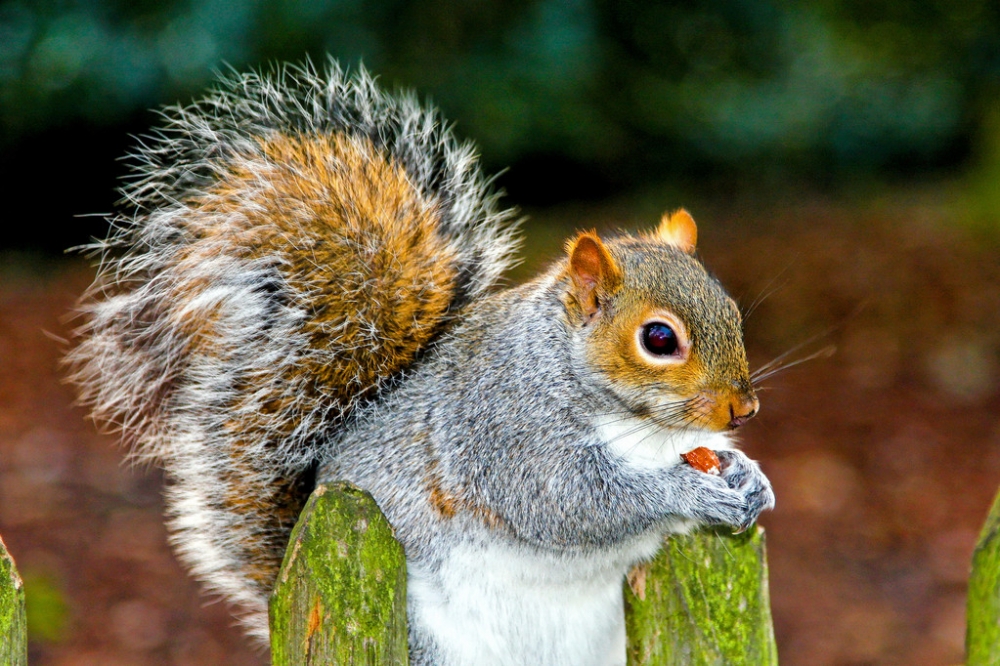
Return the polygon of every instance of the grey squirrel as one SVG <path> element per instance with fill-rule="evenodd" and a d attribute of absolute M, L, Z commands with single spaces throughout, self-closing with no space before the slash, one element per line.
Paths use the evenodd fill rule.
<path fill-rule="evenodd" d="M 652 233 L 604 239 L 585 231 L 568 241 L 564 257 L 535 279 L 511 290 L 497 288 L 517 246 L 513 211 L 501 209 L 471 147 L 456 140 L 437 114 L 410 95 L 386 95 L 363 69 L 352 76 L 332 62 L 323 73 L 308 64 L 224 78 L 215 90 L 190 106 L 166 109 L 162 128 L 136 149 L 133 180 L 122 188 L 126 211 L 114 218 L 111 236 L 92 247 L 101 257 L 97 280 L 81 302 L 80 342 L 68 355 L 80 396 L 98 421 L 120 429 L 134 456 L 166 468 L 168 522 L 177 553 L 194 575 L 235 605 L 252 636 L 267 639 L 267 599 L 296 517 L 316 482 L 346 480 L 370 491 L 392 525 L 406 553 L 411 664 L 432 664 L 625 664 L 622 580 L 631 566 L 654 555 L 664 535 L 700 524 L 750 525 L 775 499 L 759 466 L 733 447 L 731 432 L 755 414 L 759 405 L 748 373 L 739 309 L 694 257 L 697 228 L 685 210 L 666 215 Z M 717 450 L 723 469 L 716 477 L 681 463 L 680 455 L 699 446 Z"/>

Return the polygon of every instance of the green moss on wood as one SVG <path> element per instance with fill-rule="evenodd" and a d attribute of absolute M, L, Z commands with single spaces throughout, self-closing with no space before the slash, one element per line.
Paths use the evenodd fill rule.
<path fill-rule="evenodd" d="M 968 666 L 994 666 L 1000 663 L 1000 494 L 998 494 L 981 532 L 979 541 L 973 555 L 967 603 L 967 629 L 966 642 Z"/>
<path fill-rule="evenodd" d="M 348 484 L 338 484 L 317 487 L 308 502 L 293 533 L 270 605 L 272 660 L 275 665 L 326 664 L 404 665 L 408 663 L 405 589 L 406 575 L 404 554 L 388 523 L 369 494 Z"/>
<path fill-rule="evenodd" d="M 13 561 L 0 538 L 0 664 L 7 666 L 25 666 L 27 662 L 27 625 L 26 620 L 24 588 Z"/>
<path fill-rule="evenodd" d="M 725 529 L 703 531 L 691 535 L 670 537 L 658 557 L 646 567 L 645 573 L 625 589 L 628 642 L 628 662 L 629 666 L 776 665 L 777 659 L 770 609 L 764 531 L 753 527 L 744 534 L 733 535 Z"/>

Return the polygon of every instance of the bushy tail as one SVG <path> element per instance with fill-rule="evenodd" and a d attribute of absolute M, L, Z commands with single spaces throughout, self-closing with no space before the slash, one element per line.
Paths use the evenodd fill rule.
<path fill-rule="evenodd" d="M 510 211 L 500 210 L 470 146 L 457 142 L 433 109 L 422 108 L 412 96 L 389 96 L 363 71 L 349 77 L 333 62 L 323 74 L 309 64 L 226 78 L 212 94 L 188 107 L 166 109 L 164 126 L 137 149 L 134 179 L 122 189 L 129 212 L 113 219 L 112 237 L 92 247 L 102 257 L 97 280 L 84 299 L 80 344 L 68 355 L 82 399 L 99 421 L 121 429 L 135 456 L 163 464 L 172 482 L 168 492 L 169 523 L 180 558 L 211 588 L 237 604 L 253 634 L 267 639 L 266 602 L 292 526 L 311 487 L 318 451 L 360 401 L 376 398 L 448 325 L 456 311 L 493 288 L 515 248 Z"/>

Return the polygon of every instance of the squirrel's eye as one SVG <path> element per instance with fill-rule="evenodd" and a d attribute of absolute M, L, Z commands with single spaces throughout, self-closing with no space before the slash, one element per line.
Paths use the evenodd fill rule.
<path fill-rule="evenodd" d="M 675 354 L 678 350 L 679 346 L 678 338 L 673 328 L 666 324 L 661 322 L 653 322 L 643 326 L 642 337 L 643 347 L 652 354 L 660 356 L 667 356 Z"/>

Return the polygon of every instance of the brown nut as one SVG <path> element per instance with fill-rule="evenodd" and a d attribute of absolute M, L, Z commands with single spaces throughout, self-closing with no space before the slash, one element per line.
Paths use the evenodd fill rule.
<path fill-rule="evenodd" d="M 696 469 L 704 473 L 715 475 L 721 474 L 721 464 L 719 458 L 713 450 L 705 447 L 699 447 L 681 455 L 683 460 Z"/>

